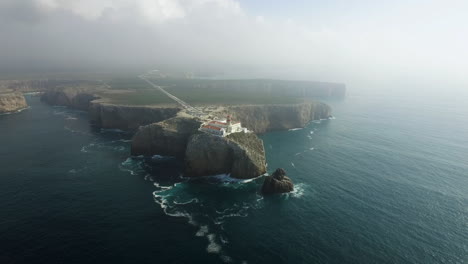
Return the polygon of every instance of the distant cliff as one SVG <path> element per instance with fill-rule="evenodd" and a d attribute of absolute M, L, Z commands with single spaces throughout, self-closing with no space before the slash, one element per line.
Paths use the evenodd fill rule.
<path fill-rule="evenodd" d="M 116 105 L 103 103 L 99 102 L 99 97 L 94 95 L 95 90 L 89 89 L 67 88 L 49 90 L 43 93 L 40 99 L 49 104 L 65 106 L 90 112 L 90 120 L 92 124 L 98 127 L 110 129 L 119 129 L 127 131 L 135 131 L 141 126 L 161 121 L 175 116 L 181 110 L 178 108 L 165 108 L 159 107 L 137 106 Z"/>
<path fill-rule="evenodd" d="M 301 98 L 343 98 L 346 94 L 346 86 L 342 83 L 321 82 L 313 81 L 287 80 L 261 79 L 222 79 L 218 80 L 208 79 L 182 79 L 162 78 L 157 81 L 161 85 L 165 85 L 169 86 L 174 84 L 181 89 L 185 89 L 189 90 L 198 89 L 235 92 L 242 93 L 250 92 L 251 93 L 263 94 L 267 96 L 281 97 L 281 96 Z"/>
<path fill-rule="evenodd" d="M 45 92 L 41 95 L 41 100 L 49 104 L 54 105 L 65 106 L 86 111 L 89 109 L 92 100 L 99 98 L 93 94 L 93 90 L 86 89 L 66 88 L 62 88 L 60 89 L 52 89 Z"/>
<path fill-rule="evenodd" d="M 307 103 L 288 105 L 241 105 L 228 107 L 223 114 L 231 114 L 235 120 L 239 120 L 243 126 L 256 133 L 263 133 L 271 131 L 292 129 L 306 126 L 311 120 L 325 119 L 331 117 L 331 107 L 325 103 L 317 102 L 313 102 L 311 103 Z"/>
<path fill-rule="evenodd" d="M 0 114 L 5 113 L 14 112 L 28 107 L 27 103 L 24 97 L 21 93 L 13 92 L 9 93 L 0 93 Z"/>
<path fill-rule="evenodd" d="M 165 120 L 175 116 L 181 110 L 178 108 L 167 108 L 143 106 L 134 106 L 116 105 L 101 103 L 92 103 L 89 109 L 90 117 L 92 124 L 98 127 L 110 129 L 119 129 L 129 131 L 136 131 L 141 126 L 147 125 Z"/>
<path fill-rule="evenodd" d="M 3 89 L 13 90 L 19 92 L 36 92 L 66 87 L 87 86 L 93 86 L 97 87 L 102 85 L 102 83 L 96 81 L 82 80 L 74 80 L 52 79 L 37 79 L 35 80 L 0 80 L 0 90 Z"/>

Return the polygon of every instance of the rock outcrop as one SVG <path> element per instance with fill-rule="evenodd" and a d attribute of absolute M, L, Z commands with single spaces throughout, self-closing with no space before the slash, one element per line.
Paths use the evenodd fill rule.
<path fill-rule="evenodd" d="M 207 176 L 221 174 L 231 174 L 231 177 L 244 179 L 257 177 L 265 173 L 266 169 L 265 153 L 262 140 L 252 133 L 237 133 L 231 134 L 226 137 L 221 137 L 197 131 L 201 124 L 198 119 L 178 116 L 160 122 L 140 127 L 132 140 L 131 151 L 132 155 L 141 155 L 150 156 L 154 155 L 173 156 L 184 162 L 184 175 L 190 177 Z"/>
<path fill-rule="evenodd" d="M 256 133 L 263 133 L 271 131 L 292 129 L 306 126 L 310 121 L 329 118 L 331 115 L 331 107 L 325 103 L 317 102 L 310 102 L 312 103 L 307 103 L 287 105 L 241 105 L 228 107 L 225 114 L 231 114 L 233 118 L 240 121 L 243 126 Z"/>
<path fill-rule="evenodd" d="M 176 116 L 180 109 L 174 107 L 170 108 L 143 106 L 137 106 L 117 105 L 101 103 L 96 103 L 92 102 L 89 108 L 90 117 L 92 124 L 98 127 L 108 129 L 120 129 L 126 131 L 136 131 L 141 126 L 147 125 L 165 120 Z"/>
<path fill-rule="evenodd" d="M 226 137 L 220 137 L 204 133 L 195 134 L 189 139 L 185 155 L 185 176 L 192 177 L 214 175 L 226 173 L 230 173 L 231 177 L 245 179 L 258 177 L 266 172 L 265 154 L 262 140 L 252 133 L 245 133 L 244 132 L 231 134 Z"/>
<path fill-rule="evenodd" d="M 94 95 L 92 90 L 80 89 L 74 88 L 64 88 L 48 90 L 42 94 L 41 99 L 42 101 L 52 105 L 65 106 L 86 111 L 88 110 L 93 100 L 98 99 L 98 97 Z"/>
<path fill-rule="evenodd" d="M 290 192 L 294 190 L 293 184 L 290 178 L 286 176 L 286 173 L 284 169 L 280 168 L 279 168 L 270 176 L 266 176 L 263 184 L 261 190 L 262 193 L 266 195 L 278 193 L 285 193 Z"/>
<path fill-rule="evenodd" d="M 142 155 L 150 156 L 156 154 L 166 156 L 172 156 L 183 160 L 185 154 L 188 141 L 191 136 L 198 131 L 201 124 L 199 120 L 193 118 L 175 117 L 160 122 L 140 127 L 133 138 L 131 148 L 131 154 L 135 156 Z"/>
<path fill-rule="evenodd" d="M 16 92 L 12 92 L 10 93 L 0 93 L 0 114 L 5 113 L 14 112 L 28 107 L 27 103 L 23 94 Z"/>
<path fill-rule="evenodd" d="M 85 89 L 73 87 L 67 88 L 59 88 L 49 90 L 42 94 L 41 100 L 52 105 L 56 105 L 65 106 L 90 112 L 90 122 L 97 127 L 108 129 L 120 129 L 126 131 L 136 131 L 139 127 L 168 119 L 175 116 L 181 109 L 174 107 L 170 108 L 142 106 L 116 105 L 98 102 L 99 97 L 95 95 L 96 90 L 92 89 Z"/>

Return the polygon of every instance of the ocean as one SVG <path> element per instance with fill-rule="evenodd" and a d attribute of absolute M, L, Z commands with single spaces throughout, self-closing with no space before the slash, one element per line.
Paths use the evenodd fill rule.
<path fill-rule="evenodd" d="M 265 145 L 269 173 L 279 167 L 284 168 L 295 184 L 295 192 L 263 198 L 258 192 L 262 182 L 261 178 L 245 182 L 233 180 L 223 175 L 192 180 L 184 179 L 178 161 L 156 156 L 151 158 L 129 157 L 131 135 L 119 131 L 90 128 L 87 113 L 43 104 L 36 96 L 26 96 L 31 108 L 19 113 L 0 116 L 0 263 L 425 263 L 468 263 L 468 111 L 466 95 L 446 94 L 409 95 L 405 93 L 351 91 L 345 100 L 328 102 L 333 108 L 335 119 L 311 123 L 303 129 L 268 133 L 261 136 Z"/>

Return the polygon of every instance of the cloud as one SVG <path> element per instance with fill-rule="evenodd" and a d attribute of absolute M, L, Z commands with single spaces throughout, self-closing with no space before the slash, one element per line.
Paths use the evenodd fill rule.
<path fill-rule="evenodd" d="M 360 1 L 350 6 L 335 3 L 336 8 L 314 10 L 312 3 L 302 9 L 309 10 L 306 18 L 295 17 L 260 15 L 254 13 L 235 0 L 15 0 L 1 0 L 0 5 L 0 29 L 5 37 L 0 44 L 0 65 L 2 69 L 28 67 L 126 67 L 164 64 L 189 65 L 200 68 L 209 65 L 243 65 L 276 68 L 281 72 L 302 72 L 296 78 L 344 81 L 353 78 L 380 78 L 392 76 L 406 76 L 411 72 L 420 75 L 461 76 L 466 68 L 468 59 L 464 49 L 468 43 L 465 17 L 463 12 L 468 6 L 457 0 L 447 6 L 436 1 L 414 1 L 410 4 L 405 1 L 396 0 L 384 6 Z"/>

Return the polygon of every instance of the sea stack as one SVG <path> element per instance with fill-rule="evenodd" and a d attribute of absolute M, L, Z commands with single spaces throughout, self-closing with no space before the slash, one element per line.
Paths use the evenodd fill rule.
<path fill-rule="evenodd" d="M 286 176 L 286 172 L 283 168 L 279 168 L 275 170 L 275 172 L 270 176 L 266 176 L 261 190 L 262 194 L 266 195 L 278 193 L 285 193 L 290 192 L 294 190 L 293 184 L 290 178 Z"/>

